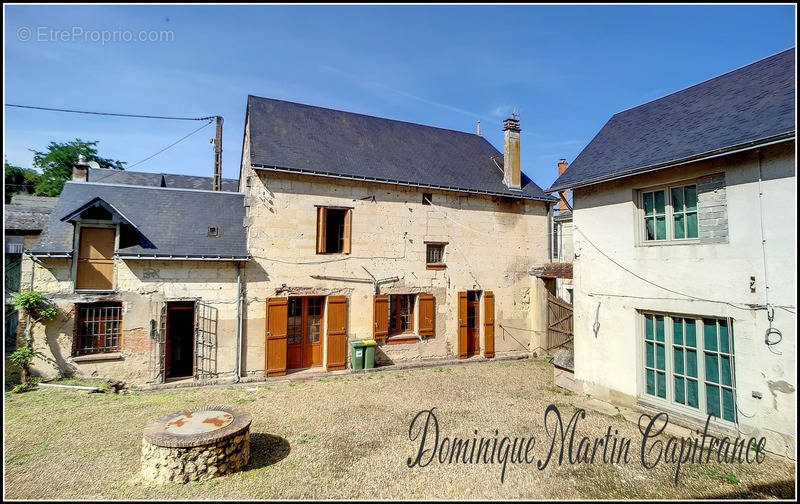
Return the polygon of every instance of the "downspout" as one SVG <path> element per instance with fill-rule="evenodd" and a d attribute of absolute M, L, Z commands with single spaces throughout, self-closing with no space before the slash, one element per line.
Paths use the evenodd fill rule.
<path fill-rule="evenodd" d="M 235 371 L 235 382 L 240 383 L 241 365 L 241 306 L 242 300 L 241 277 L 241 263 L 237 261 L 237 291 L 236 314 L 236 348 Z"/>

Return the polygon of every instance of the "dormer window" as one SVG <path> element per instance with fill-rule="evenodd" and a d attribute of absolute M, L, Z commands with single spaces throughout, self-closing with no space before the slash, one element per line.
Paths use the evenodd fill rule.
<path fill-rule="evenodd" d="M 114 264 L 114 256 L 116 233 L 116 227 L 88 227 L 79 226 L 78 231 L 79 235 L 77 261 L 75 279 L 75 290 L 113 290 Z"/>
<path fill-rule="evenodd" d="M 74 286 L 75 291 L 110 291 L 114 289 L 115 254 L 117 249 L 120 225 L 135 229 L 135 225 L 116 208 L 99 197 L 98 196 L 60 219 L 73 224 L 75 231 L 73 270 Z"/>

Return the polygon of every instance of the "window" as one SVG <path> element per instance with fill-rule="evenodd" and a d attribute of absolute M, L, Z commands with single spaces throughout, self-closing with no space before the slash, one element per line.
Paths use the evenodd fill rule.
<path fill-rule="evenodd" d="M 432 199 L 432 194 L 430 193 L 423 193 L 422 198 L 422 204 L 425 205 L 431 205 Z"/>
<path fill-rule="evenodd" d="M 208 229 L 207 236 L 212 237 L 218 237 L 219 235 L 219 228 L 216 226 L 209 226 Z"/>
<path fill-rule="evenodd" d="M 96 303 L 94 304 L 82 304 L 77 306 L 78 317 L 77 326 L 77 335 L 74 355 L 80 355 L 120 351 L 121 320 L 121 303 Z"/>
<path fill-rule="evenodd" d="M 644 395 L 669 402 L 703 415 L 709 414 L 731 422 L 736 422 L 736 406 L 734 384 L 733 332 L 726 319 L 685 317 L 677 315 L 645 313 L 644 317 Z"/>
<path fill-rule="evenodd" d="M 643 234 L 645 242 L 653 242 L 679 240 L 694 239 L 698 237 L 697 193 L 695 184 L 682 186 L 668 187 L 642 192 L 640 205 L 643 213 Z"/>
<path fill-rule="evenodd" d="M 444 252 L 445 244 L 441 243 L 426 243 L 426 264 L 429 266 L 444 266 Z"/>
<path fill-rule="evenodd" d="M 413 327 L 414 295 L 389 295 L 389 335 L 402 333 L 413 332 Z"/>
<path fill-rule="evenodd" d="M 287 345 L 296 345 L 302 343 L 302 298 L 298 297 L 290 297 L 288 301 L 288 307 L 287 312 L 288 316 L 287 323 Z"/>
<path fill-rule="evenodd" d="M 75 289 L 86 290 L 113 290 L 115 238 L 116 231 L 113 227 L 80 227 L 75 282 Z"/>
<path fill-rule="evenodd" d="M 351 219 L 352 209 L 344 208 L 322 207 L 317 207 L 317 254 L 349 254 L 351 249 Z"/>
<path fill-rule="evenodd" d="M 319 343 L 320 341 L 321 324 L 322 316 L 322 309 L 324 298 L 320 297 L 315 297 L 311 298 L 308 298 L 307 319 L 307 337 L 308 343 Z"/>

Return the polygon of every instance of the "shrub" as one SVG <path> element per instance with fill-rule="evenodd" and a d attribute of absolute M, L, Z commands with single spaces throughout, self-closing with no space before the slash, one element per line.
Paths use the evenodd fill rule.
<path fill-rule="evenodd" d="M 38 377 L 32 377 L 32 378 L 13 387 L 11 391 L 13 393 L 22 393 L 34 390 L 38 388 L 38 384 L 42 379 Z"/>
<path fill-rule="evenodd" d="M 31 316 L 35 321 L 42 322 L 49 321 L 57 318 L 60 312 L 56 306 L 51 305 L 43 295 L 36 291 L 27 291 L 15 295 L 13 301 L 15 307 L 19 310 L 23 310 Z"/>

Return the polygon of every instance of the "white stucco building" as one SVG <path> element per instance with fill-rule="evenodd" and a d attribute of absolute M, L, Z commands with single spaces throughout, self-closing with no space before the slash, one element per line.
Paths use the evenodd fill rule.
<path fill-rule="evenodd" d="M 671 421 L 702 429 L 708 414 L 713 416 L 712 429 L 729 434 L 767 437 L 767 451 L 793 456 L 796 433 L 796 202 L 795 49 L 789 50 L 613 116 L 549 190 L 573 190 L 574 256 L 574 376 L 576 388 L 595 397 L 642 408 L 669 412 Z"/>

